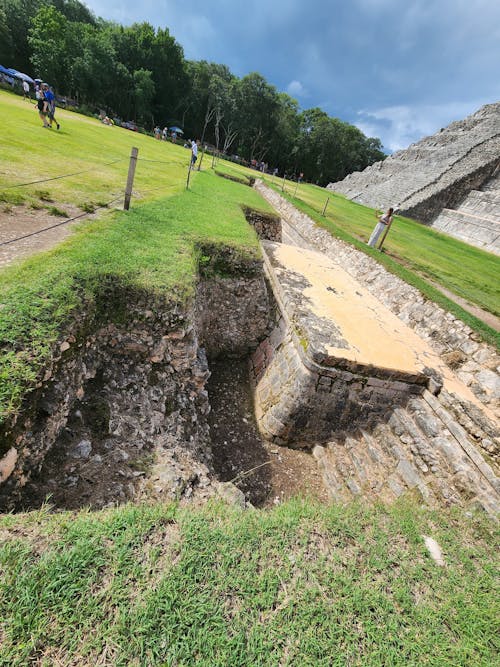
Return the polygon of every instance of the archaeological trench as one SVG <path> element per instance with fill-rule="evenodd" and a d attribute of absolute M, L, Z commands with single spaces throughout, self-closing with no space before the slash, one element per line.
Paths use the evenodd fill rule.
<path fill-rule="evenodd" d="M 254 186 L 274 206 L 276 217 L 245 211 L 261 240 L 262 259 L 244 260 L 233 249 L 203 246 L 202 255 L 210 261 L 200 269 L 196 298 L 185 308 L 159 296 L 104 285 L 100 299 L 114 308 L 104 317 L 82 312 L 70 331 L 62 333 L 52 359 L 18 417 L 5 424 L 0 435 L 0 510 L 15 511 L 40 507 L 47 500 L 55 509 L 104 508 L 131 501 L 175 500 L 198 503 L 216 495 L 240 506 L 270 506 L 296 493 L 341 502 L 356 498 L 389 502 L 408 494 L 431 506 L 455 505 L 496 515 L 500 506 L 498 409 L 500 360 L 496 351 L 459 320 L 430 301 L 365 254 L 332 237 L 259 180 Z"/>

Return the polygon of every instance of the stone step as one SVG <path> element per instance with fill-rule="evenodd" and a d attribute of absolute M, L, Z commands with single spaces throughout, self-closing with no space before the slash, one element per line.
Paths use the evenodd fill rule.
<path fill-rule="evenodd" d="M 481 507 L 493 515 L 500 510 L 499 496 L 495 491 L 495 479 L 491 471 L 483 470 L 476 457 L 471 458 L 471 442 L 465 450 L 457 438 L 458 425 L 453 422 L 453 418 L 435 397 L 429 398 L 431 404 L 423 398 L 416 397 L 410 400 L 407 407 L 394 410 L 388 424 L 378 423 L 370 433 L 365 429 L 347 437 L 342 441 L 331 441 L 325 446 L 314 448 L 320 453 L 317 457 L 326 484 L 333 498 L 340 500 L 363 496 L 368 499 L 390 502 L 408 492 L 417 493 L 427 505 L 439 504 L 468 506 L 473 505 Z"/>
<path fill-rule="evenodd" d="M 462 203 L 455 210 L 459 212 L 485 219 L 500 222 L 500 191 L 492 191 L 488 192 L 476 191 L 472 191 Z"/>
<path fill-rule="evenodd" d="M 448 209 L 444 209 L 432 224 L 433 228 L 448 234 L 466 242 L 496 254 L 500 254 L 500 222 L 483 216 L 479 216 L 464 212 Z"/>

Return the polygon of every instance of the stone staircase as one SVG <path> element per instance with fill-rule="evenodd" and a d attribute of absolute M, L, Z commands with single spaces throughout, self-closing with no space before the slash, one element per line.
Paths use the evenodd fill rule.
<path fill-rule="evenodd" d="M 457 424 L 454 418 L 433 395 L 426 392 L 424 396 L 412 398 L 407 407 L 394 409 L 386 423 L 379 423 L 370 431 L 366 429 L 315 447 L 313 453 L 322 472 L 324 482 L 332 498 L 336 500 L 347 501 L 356 497 L 363 497 L 374 501 L 391 502 L 409 492 L 418 494 L 422 501 L 432 506 L 453 505 L 471 508 L 480 508 L 494 516 L 500 509 L 498 480 L 489 466 L 478 453 L 470 439 Z"/>
<path fill-rule="evenodd" d="M 445 208 L 432 224 L 433 228 L 448 234 L 475 246 L 496 254 L 500 256 L 500 172 L 493 177 L 479 190 L 472 190 L 460 205 L 454 209 Z"/>
<path fill-rule="evenodd" d="M 439 356 L 438 360 L 427 354 L 429 366 L 437 369 L 444 362 L 441 372 L 448 378 L 442 390 L 435 395 L 427 390 L 398 405 L 394 403 L 381 415 L 370 417 L 367 422 L 308 443 L 317 459 L 327 489 L 331 497 L 344 502 L 357 496 L 372 501 L 390 502 L 407 493 L 418 494 L 425 503 L 438 507 L 444 504 L 471 508 L 480 507 L 493 516 L 500 510 L 500 484 L 496 476 L 500 461 L 500 435 L 498 430 L 500 387 L 498 371 L 500 358 L 486 343 L 478 343 L 473 332 L 456 318 L 420 295 L 415 289 L 387 272 L 370 258 L 344 243 L 333 238 L 285 200 L 260 182 L 256 186 L 282 217 L 283 240 L 304 250 L 315 248 L 334 260 L 339 269 L 347 269 L 357 282 L 367 288 L 416 333 Z M 466 386 L 472 390 L 472 397 L 463 391 Z M 369 300 L 363 299 L 364 306 L 370 310 Z M 410 336 L 402 338 L 409 347 Z M 339 296 L 344 289 L 335 289 Z"/>

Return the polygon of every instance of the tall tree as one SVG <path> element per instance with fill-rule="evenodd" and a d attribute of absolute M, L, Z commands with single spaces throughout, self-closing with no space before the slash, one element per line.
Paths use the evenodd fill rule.
<path fill-rule="evenodd" d="M 238 93 L 238 113 L 240 120 L 240 154 L 250 159 L 263 160 L 269 150 L 277 118 L 276 118 L 279 107 L 279 98 L 275 87 L 267 83 L 263 76 L 255 72 L 242 78 Z"/>
<path fill-rule="evenodd" d="M 59 89 L 63 89 L 68 82 L 68 54 L 67 43 L 68 19 L 51 5 L 42 5 L 33 19 L 29 31 L 28 42 L 32 50 L 31 61 L 36 73 Z"/>

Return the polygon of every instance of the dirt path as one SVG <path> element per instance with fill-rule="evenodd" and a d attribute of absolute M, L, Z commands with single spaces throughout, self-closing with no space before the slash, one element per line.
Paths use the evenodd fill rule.
<path fill-rule="evenodd" d="M 82 210 L 74 206 L 66 205 L 60 207 L 68 214 L 68 219 L 52 215 L 45 209 L 34 210 L 23 206 L 11 206 L 8 211 L 0 211 L 0 267 L 7 266 L 17 260 L 23 259 L 32 254 L 52 248 L 72 234 L 74 226 L 83 220 L 87 220 L 92 216 L 80 218 L 72 222 L 65 222 L 70 218 L 82 214 Z M 52 228 L 45 231 L 40 231 L 48 228 Z"/>

